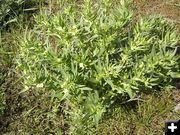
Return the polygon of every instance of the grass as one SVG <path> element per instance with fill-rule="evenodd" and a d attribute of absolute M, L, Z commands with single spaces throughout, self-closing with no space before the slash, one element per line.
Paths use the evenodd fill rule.
<path fill-rule="evenodd" d="M 143 99 L 145 101 L 133 102 L 128 105 L 122 105 L 117 108 L 108 115 L 106 117 L 100 125 L 99 128 L 100 126 L 98 133 L 100 135 L 106 135 L 110 134 L 115 135 L 125 135 L 129 134 L 134 135 L 149 135 L 160 134 L 164 134 L 165 128 L 165 121 L 168 120 L 178 120 L 180 116 L 180 112 L 174 112 L 174 106 L 177 104 L 180 97 L 180 94 L 178 90 L 174 90 L 176 91 L 165 91 L 157 92 L 151 95 L 145 95 L 144 94 Z"/>
<path fill-rule="evenodd" d="M 0 120 L 1 127 L 0 130 L 5 134 L 69 134 L 108 134 L 133 134 L 162 134 L 164 129 L 164 120 L 169 119 L 178 119 L 179 114 L 172 111 L 174 106 L 178 103 L 179 95 L 179 91 L 157 91 L 153 92 L 155 87 L 156 90 L 172 83 L 171 77 L 166 75 L 166 68 L 172 70 L 168 73 L 173 76 L 175 72 L 179 73 L 178 68 L 178 60 L 176 56 L 169 57 L 168 52 L 163 62 L 158 64 L 160 68 L 154 71 L 159 73 L 158 80 L 152 82 L 145 78 L 140 78 L 145 80 L 141 82 L 132 82 L 133 86 L 138 87 L 138 92 L 133 93 L 132 89 L 128 90 L 118 85 L 117 80 L 126 80 L 120 78 L 128 71 L 124 71 L 118 79 L 116 79 L 116 69 L 110 70 L 113 66 L 111 62 L 113 61 L 115 65 L 117 61 L 113 57 L 108 61 L 105 54 L 109 55 L 107 52 L 113 53 L 117 48 L 115 50 L 109 46 L 109 51 L 105 49 L 101 56 L 103 66 L 86 67 L 92 63 L 81 58 L 86 58 L 94 61 L 94 58 L 86 54 L 87 48 L 91 49 L 95 56 L 100 57 L 97 52 L 93 52 L 93 48 L 88 47 L 94 44 L 103 44 L 103 40 L 111 45 L 111 41 L 116 41 L 116 34 L 114 39 L 109 31 L 105 29 L 110 26 L 106 23 L 102 23 L 102 28 L 98 23 L 98 18 L 92 21 L 86 13 L 87 11 L 91 14 L 91 7 L 87 3 L 81 19 L 97 22 L 97 25 L 92 26 L 92 30 L 88 35 L 92 37 L 94 33 L 98 34 L 93 38 L 80 36 L 87 32 L 86 28 L 82 33 L 81 28 L 89 26 L 89 22 L 83 21 L 80 28 L 77 19 L 82 7 L 79 7 L 78 12 L 74 11 L 77 8 L 72 9 L 70 5 L 77 6 L 72 3 L 65 4 L 66 13 L 58 13 L 61 9 L 53 7 L 58 5 L 49 0 L 50 4 L 43 9 L 41 13 L 35 17 L 30 28 L 28 22 L 24 23 L 23 21 L 25 17 L 22 13 L 22 17 L 18 22 L 19 29 L 14 29 L 11 25 L 11 30 L 5 32 L 2 39 L 1 50 L 3 50 L 2 60 L 5 73 L 1 74 L 3 78 L 2 84 L 0 88 L 3 92 L 3 101 L 5 96 L 5 114 Z M 167 34 L 164 38 L 169 46 L 174 47 L 178 39 L 174 31 L 174 26 L 165 23 L 162 18 L 158 19 L 142 20 L 142 24 L 138 22 L 133 24 L 130 16 L 130 25 L 129 29 L 117 29 L 121 31 L 120 39 L 127 36 L 129 31 L 136 33 L 138 30 L 142 33 L 141 28 L 150 30 L 154 26 L 159 29 L 168 27 L 172 34 L 168 34 L 168 30 L 163 32 Z M 89 76 L 84 76 L 86 68 L 92 71 L 92 76 L 97 78 L 97 82 L 89 82 Z M 138 52 L 129 52 L 129 54 L 133 53 L 133 55 L 143 59 L 144 55 L 143 51 L 132 45 Z M 87 41 L 84 45 L 86 49 L 78 48 L 75 43 L 81 41 Z M 67 46 L 61 47 L 56 45 L 65 42 L 71 44 L 70 48 Z M 132 76 L 137 75 L 133 66 L 128 75 Z M 124 91 L 124 94 L 115 92 L 117 87 Z M 121 21 L 114 18 L 117 22 L 117 27 L 121 28 Z M 170 57 L 172 66 L 165 62 Z M 122 47 L 123 56 L 128 52 Z M 62 22 L 58 25 L 58 17 L 62 18 Z M 128 14 L 124 14 L 124 21 L 126 22 Z M 98 84 L 107 93 L 99 90 Z M 134 44 L 140 42 L 130 38 Z M 126 39 L 122 45 L 130 44 Z M 79 53 L 74 53 L 73 49 L 79 49 Z M 66 77 L 70 77 L 70 82 L 66 83 Z M 66 30 L 63 35 L 57 31 Z M 60 70 L 58 64 L 61 64 L 64 70 Z M 108 36 L 105 38 L 97 37 L 98 35 Z M 110 6 L 107 0 L 104 6 Z M 73 93 L 67 93 L 69 88 Z M 143 71 L 142 65 L 138 70 Z M 65 52 L 58 53 L 59 49 Z M 120 11 L 123 13 L 130 13 L 126 11 Z M 77 63 L 73 61 L 76 56 Z M 158 54 L 159 48 L 155 48 Z M 62 24 L 64 29 L 59 28 Z M 24 31 L 25 37 L 21 36 Z M 62 40 L 57 37 L 63 36 Z M 128 61 L 138 63 L 135 58 L 135 61 Z M 99 67 L 106 67 L 106 70 Z M 98 31 L 93 31 L 96 27 Z M 117 31 L 116 27 L 112 30 Z M 148 56 L 149 52 L 144 53 Z M 108 69 L 110 73 L 105 72 Z M 90 90 L 94 92 L 85 92 Z M 129 102 L 136 99 L 137 101 Z M 103 16 L 107 16 L 106 12 Z M 152 43 L 160 43 L 152 41 Z M 113 14 L 110 15 L 113 19 Z M 142 28 L 137 26 L 142 25 Z M 125 67 L 128 67 L 128 62 Z M 113 80 L 106 80 L 110 78 Z M 36 51 L 39 53 L 34 53 Z M 27 75 L 28 79 L 25 77 Z"/>

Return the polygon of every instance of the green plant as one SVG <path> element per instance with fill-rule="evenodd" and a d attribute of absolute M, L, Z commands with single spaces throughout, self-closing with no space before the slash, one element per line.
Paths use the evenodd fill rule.
<path fill-rule="evenodd" d="M 118 6 L 114 6 L 110 0 L 101 0 L 98 4 L 89 0 L 85 0 L 79 7 L 75 2 L 67 3 L 65 0 L 60 2 L 62 10 L 50 16 L 41 10 L 41 14 L 35 17 L 36 23 L 35 27 L 32 31 L 26 30 L 24 38 L 21 40 L 19 54 L 17 60 L 18 69 L 22 72 L 24 88 L 23 92 L 27 91 L 32 87 L 38 90 L 42 88 L 45 90 L 54 92 L 53 98 L 65 103 L 64 110 L 69 127 L 69 134 L 92 134 L 99 121 L 104 113 L 113 103 L 135 98 L 142 92 L 147 92 L 156 88 L 163 88 L 170 85 L 173 77 L 179 77 L 179 57 L 175 56 L 176 50 L 176 44 L 179 39 L 174 26 L 168 24 L 164 19 L 152 17 L 148 18 L 143 18 L 133 23 L 132 12 L 130 8 L 130 3 L 126 0 L 121 0 Z"/>

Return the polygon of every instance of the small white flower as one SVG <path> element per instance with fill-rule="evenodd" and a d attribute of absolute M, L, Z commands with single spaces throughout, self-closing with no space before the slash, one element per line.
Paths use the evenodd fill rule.
<path fill-rule="evenodd" d="M 65 95 L 68 94 L 68 89 L 64 89 L 64 91 L 63 91 Z"/>
<path fill-rule="evenodd" d="M 80 63 L 79 66 L 80 67 L 83 69 L 84 68 L 84 64 L 82 63 Z"/>
<path fill-rule="evenodd" d="M 39 83 L 41 84 L 37 84 L 36 87 L 39 88 L 43 88 L 43 83 Z"/>

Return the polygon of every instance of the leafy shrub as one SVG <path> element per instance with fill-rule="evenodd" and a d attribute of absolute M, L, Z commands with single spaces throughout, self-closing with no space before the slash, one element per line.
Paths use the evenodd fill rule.
<path fill-rule="evenodd" d="M 31 31 L 26 31 L 23 39 L 21 40 L 19 53 L 17 62 L 18 68 L 22 73 L 24 88 L 23 93 L 31 88 L 38 90 L 52 91 L 52 95 L 53 99 L 57 99 L 65 104 L 64 109 L 69 127 L 69 134 L 92 134 L 92 128 L 95 128 L 105 111 L 110 106 L 115 102 L 126 100 L 130 98 L 135 98 L 141 92 L 146 92 L 158 88 L 163 88 L 170 85 L 173 77 L 177 77 L 180 68 L 178 64 L 179 58 L 175 56 L 176 48 L 176 44 L 179 39 L 174 26 L 168 24 L 164 19 L 151 17 L 149 18 L 143 18 L 135 22 L 133 20 L 129 2 L 125 0 L 121 0 L 120 4 L 113 5 L 111 1 L 107 0 L 102 0 L 97 4 L 89 0 L 85 0 L 79 7 L 74 3 L 66 4 L 66 2 L 61 2 L 62 11 L 57 12 L 50 16 L 42 12 L 40 16 L 36 16 L 36 27 Z"/>

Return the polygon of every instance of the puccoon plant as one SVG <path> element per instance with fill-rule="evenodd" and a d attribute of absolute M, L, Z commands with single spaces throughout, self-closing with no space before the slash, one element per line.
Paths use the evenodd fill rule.
<path fill-rule="evenodd" d="M 21 39 L 19 53 L 17 61 L 18 68 L 22 75 L 24 87 L 23 93 L 31 88 L 35 90 L 52 91 L 51 98 L 60 100 L 64 104 L 63 108 L 68 125 L 70 134 L 92 134 L 93 130 L 97 125 L 106 111 L 113 103 L 135 98 L 142 92 L 147 92 L 156 89 L 163 88 L 170 85 L 173 78 L 179 76 L 179 57 L 175 56 L 176 50 L 176 44 L 179 39 L 174 25 L 168 24 L 165 19 L 158 17 L 147 17 L 134 21 L 130 4 L 127 0 L 121 0 L 120 3 L 113 4 L 110 0 L 102 0 L 98 2 L 94 2 L 90 0 L 84 0 L 79 6 L 75 2 L 61 1 L 60 5 L 63 9 L 50 15 L 42 11 L 40 15 L 35 16 L 36 23 L 34 30 L 26 30 L 24 34 L 24 38 Z"/>

